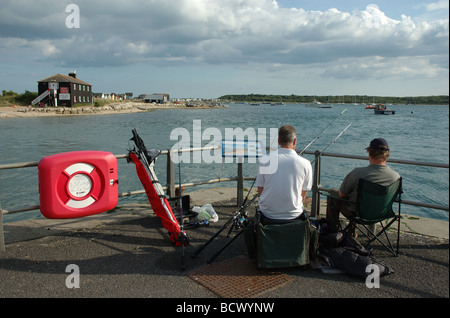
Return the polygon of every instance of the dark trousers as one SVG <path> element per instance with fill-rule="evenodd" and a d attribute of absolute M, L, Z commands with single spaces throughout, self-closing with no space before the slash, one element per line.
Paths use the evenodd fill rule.
<path fill-rule="evenodd" d="M 332 197 L 328 197 L 327 200 L 326 219 L 328 223 L 329 227 L 332 232 L 335 232 L 339 230 L 339 212 L 346 216 L 354 216 L 355 212 L 349 209 L 348 201 L 340 200 L 333 197 L 339 197 L 339 190 L 333 189 L 330 193 Z M 354 231 L 354 229 L 349 229 L 350 232 Z"/>

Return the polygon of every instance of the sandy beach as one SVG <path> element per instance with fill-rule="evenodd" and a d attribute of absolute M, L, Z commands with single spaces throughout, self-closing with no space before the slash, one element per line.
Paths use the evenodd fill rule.
<path fill-rule="evenodd" d="M 37 117 L 60 116 L 81 116 L 92 115 L 115 114 L 125 113 L 142 112 L 164 109 L 184 108 L 197 109 L 212 108 L 208 105 L 204 105 L 193 107 L 189 107 L 184 104 L 175 104 L 173 103 L 163 104 L 145 103 L 131 102 L 121 102 L 98 107 L 93 106 L 75 107 L 44 107 L 46 108 L 27 106 L 14 106 L 0 107 L 0 119 L 5 118 L 18 118 Z M 220 108 L 220 106 L 216 106 L 215 107 Z"/>

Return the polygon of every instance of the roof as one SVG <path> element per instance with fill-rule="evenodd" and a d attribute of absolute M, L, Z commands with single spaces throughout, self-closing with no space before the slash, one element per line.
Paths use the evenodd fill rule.
<path fill-rule="evenodd" d="M 167 94 L 144 94 L 144 99 L 164 99 L 164 96 L 167 96 Z"/>
<path fill-rule="evenodd" d="M 56 74 L 45 79 L 38 81 L 38 83 L 41 82 L 68 82 L 77 84 L 90 85 L 92 84 L 90 84 L 78 79 L 71 76 L 60 74 Z"/>

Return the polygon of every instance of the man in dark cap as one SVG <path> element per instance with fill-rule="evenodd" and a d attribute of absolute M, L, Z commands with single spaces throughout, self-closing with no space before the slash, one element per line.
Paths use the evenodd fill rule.
<path fill-rule="evenodd" d="M 355 202 L 357 197 L 357 190 L 359 179 L 362 179 L 385 186 L 392 184 L 400 178 L 399 174 L 386 165 L 388 159 L 390 154 L 390 150 L 387 141 L 382 138 L 376 138 L 371 141 L 369 147 L 366 148 L 369 156 L 369 166 L 356 168 L 347 175 L 341 185 L 339 190 L 333 190 L 331 194 L 353 202 Z M 339 212 L 347 216 L 351 216 L 355 214 L 355 204 L 329 197 L 327 200 L 327 206 L 326 217 L 331 231 L 337 231 L 339 223 Z"/>

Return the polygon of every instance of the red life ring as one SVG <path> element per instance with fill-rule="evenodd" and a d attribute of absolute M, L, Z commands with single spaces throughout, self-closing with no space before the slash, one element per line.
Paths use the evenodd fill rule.
<path fill-rule="evenodd" d="M 112 209 L 118 204 L 118 197 L 117 158 L 112 154 L 107 152 L 95 151 L 78 151 L 59 154 L 46 157 L 41 160 L 38 165 L 39 177 L 40 208 L 41 212 L 46 218 L 55 219 L 60 219 L 77 218 L 104 212 Z"/>

